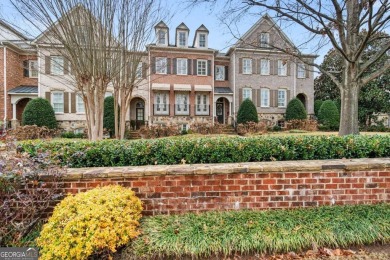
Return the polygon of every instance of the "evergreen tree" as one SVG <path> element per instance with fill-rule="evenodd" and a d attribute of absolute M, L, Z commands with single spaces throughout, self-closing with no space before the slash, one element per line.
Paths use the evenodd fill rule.
<path fill-rule="evenodd" d="M 303 120 L 307 119 L 307 113 L 305 108 L 303 104 L 298 98 L 293 98 L 288 104 L 286 110 L 286 118 L 285 118 L 287 121 L 292 120 Z"/>
<path fill-rule="evenodd" d="M 252 101 L 249 99 L 245 99 L 240 106 L 238 111 L 237 118 L 237 122 L 238 124 L 250 122 L 254 122 L 258 123 L 258 116 L 256 108 Z"/>
<path fill-rule="evenodd" d="M 22 125 L 36 125 L 40 127 L 45 126 L 49 128 L 49 129 L 53 129 L 57 128 L 57 123 L 54 110 L 48 100 L 41 98 L 35 98 L 28 102 L 23 112 L 22 117 Z"/>

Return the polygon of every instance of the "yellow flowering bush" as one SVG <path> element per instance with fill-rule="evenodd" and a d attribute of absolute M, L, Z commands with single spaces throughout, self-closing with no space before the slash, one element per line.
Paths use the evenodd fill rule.
<path fill-rule="evenodd" d="M 44 226 L 37 241 L 37 243 L 40 248 L 41 259 L 85 259 L 94 254 L 106 254 L 110 255 L 115 252 L 117 247 L 124 245 L 134 238 L 139 235 L 138 227 L 142 209 L 142 203 L 131 190 L 120 186 L 106 186 L 75 195 L 69 195 L 56 206 L 52 215 Z"/>

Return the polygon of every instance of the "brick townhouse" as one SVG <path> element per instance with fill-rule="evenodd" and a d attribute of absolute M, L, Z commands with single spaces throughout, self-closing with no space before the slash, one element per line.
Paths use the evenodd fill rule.
<path fill-rule="evenodd" d="M 23 34 L 4 21 L 0 20 L 0 121 L 3 125 L 5 121 L 8 127 L 15 126 L 20 122 L 23 111 L 29 100 L 38 96 L 38 68 L 36 50 L 29 44 L 30 40 L 26 38 Z"/>
<path fill-rule="evenodd" d="M 190 38 L 190 29 L 183 23 L 176 27 L 174 33 L 170 33 L 169 27 L 162 21 L 155 26 L 156 41 L 146 46 L 139 77 L 143 79 L 134 89 L 127 120 L 134 121 L 138 128 L 141 124 L 158 125 L 177 124 L 184 128 L 190 127 L 195 122 L 234 124 L 239 106 L 244 99 L 249 98 L 254 102 L 260 118 L 274 124 L 282 123 L 288 101 L 297 96 L 304 104 L 309 114 L 313 114 L 314 92 L 314 80 L 311 68 L 284 54 L 278 48 L 286 48 L 292 51 L 299 51 L 270 17 L 265 15 L 255 24 L 225 54 L 209 47 L 209 30 L 203 25 L 199 26 Z M 14 85 L 7 87 L 7 91 L 16 88 L 16 91 L 29 93 L 6 92 L 9 95 L 27 98 L 39 96 L 48 99 L 52 104 L 61 128 L 76 132 L 83 131 L 85 124 L 85 111 L 83 101 L 74 89 L 74 81 L 69 73 L 68 64 L 55 48 L 50 48 L 43 38 L 38 37 L 28 46 L 18 52 L 13 48 L 12 52 L 18 53 L 19 74 L 12 75 Z M 10 107 L 7 111 L 9 118 L 20 120 L 20 108 L 16 104 L 16 114 L 12 115 Z M 16 41 L 27 41 L 22 34 L 18 33 Z M 305 55 L 306 59 L 313 60 L 315 55 Z M 105 96 L 112 95 L 110 87 Z M 169 38 L 173 35 L 174 39 Z"/>

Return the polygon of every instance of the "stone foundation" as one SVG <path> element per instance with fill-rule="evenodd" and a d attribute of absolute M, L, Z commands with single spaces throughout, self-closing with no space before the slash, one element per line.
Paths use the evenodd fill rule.
<path fill-rule="evenodd" d="M 197 123 L 207 123 L 212 124 L 212 117 L 210 116 L 193 116 L 195 117 L 189 116 L 176 116 L 172 117 L 168 116 L 154 116 L 150 119 L 152 120 L 152 125 L 160 125 L 165 126 L 174 124 L 178 125 L 182 125 L 187 124 L 190 128 L 192 124 Z"/>

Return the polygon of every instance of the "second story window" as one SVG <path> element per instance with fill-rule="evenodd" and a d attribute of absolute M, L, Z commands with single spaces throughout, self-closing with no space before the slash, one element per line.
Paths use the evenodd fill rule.
<path fill-rule="evenodd" d="M 278 60 L 278 75 L 281 76 L 286 76 L 287 74 L 287 62 L 282 60 Z"/>
<path fill-rule="evenodd" d="M 159 30 L 158 33 L 158 44 L 162 44 L 165 45 L 166 43 L 166 32 L 163 30 Z"/>
<path fill-rule="evenodd" d="M 218 66 L 217 64 L 215 74 L 215 79 L 219 81 L 224 81 L 225 79 L 225 67 L 223 66 Z"/>
<path fill-rule="evenodd" d="M 143 73 L 142 68 L 142 62 L 139 62 L 137 65 L 135 77 L 138 79 L 142 78 L 143 75 L 141 74 Z"/>
<path fill-rule="evenodd" d="M 270 60 L 266 59 L 261 59 L 261 75 L 270 75 Z"/>
<path fill-rule="evenodd" d="M 243 96 L 242 98 L 243 100 L 248 99 L 252 100 L 252 89 L 250 88 L 243 88 L 242 94 Z"/>
<path fill-rule="evenodd" d="M 197 75 L 206 76 L 207 76 L 207 60 L 197 60 Z"/>
<path fill-rule="evenodd" d="M 305 64 L 301 63 L 298 63 L 297 66 L 297 77 L 300 78 L 304 78 L 306 77 Z"/>
<path fill-rule="evenodd" d="M 246 58 L 244 58 L 243 61 L 243 69 L 242 67 L 243 74 L 252 74 L 252 59 Z"/>
<path fill-rule="evenodd" d="M 185 75 L 189 74 L 187 72 L 187 66 L 188 62 L 187 59 L 186 59 L 181 58 L 177 59 L 177 74 L 180 75 Z"/>
<path fill-rule="evenodd" d="M 156 74 L 167 74 L 167 58 L 163 57 L 156 57 Z"/>
<path fill-rule="evenodd" d="M 37 78 L 38 76 L 38 61 L 34 60 L 29 60 L 28 64 L 29 76 L 31 78 Z"/>
<path fill-rule="evenodd" d="M 267 48 L 271 47 L 269 45 L 269 33 L 261 33 L 260 36 L 260 47 Z"/>
<path fill-rule="evenodd" d="M 50 59 L 51 65 L 50 63 L 51 72 L 50 70 L 51 75 L 64 75 L 64 60 L 62 56 L 51 56 Z"/>
<path fill-rule="evenodd" d="M 52 92 L 52 105 L 55 113 L 64 113 L 64 93 L 62 92 Z"/>
<path fill-rule="evenodd" d="M 199 47 L 206 47 L 206 34 L 202 33 L 200 34 L 199 35 Z"/>
<path fill-rule="evenodd" d="M 183 46 L 181 47 L 187 46 L 186 39 L 186 33 L 184 32 L 179 32 L 179 46 Z"/>

